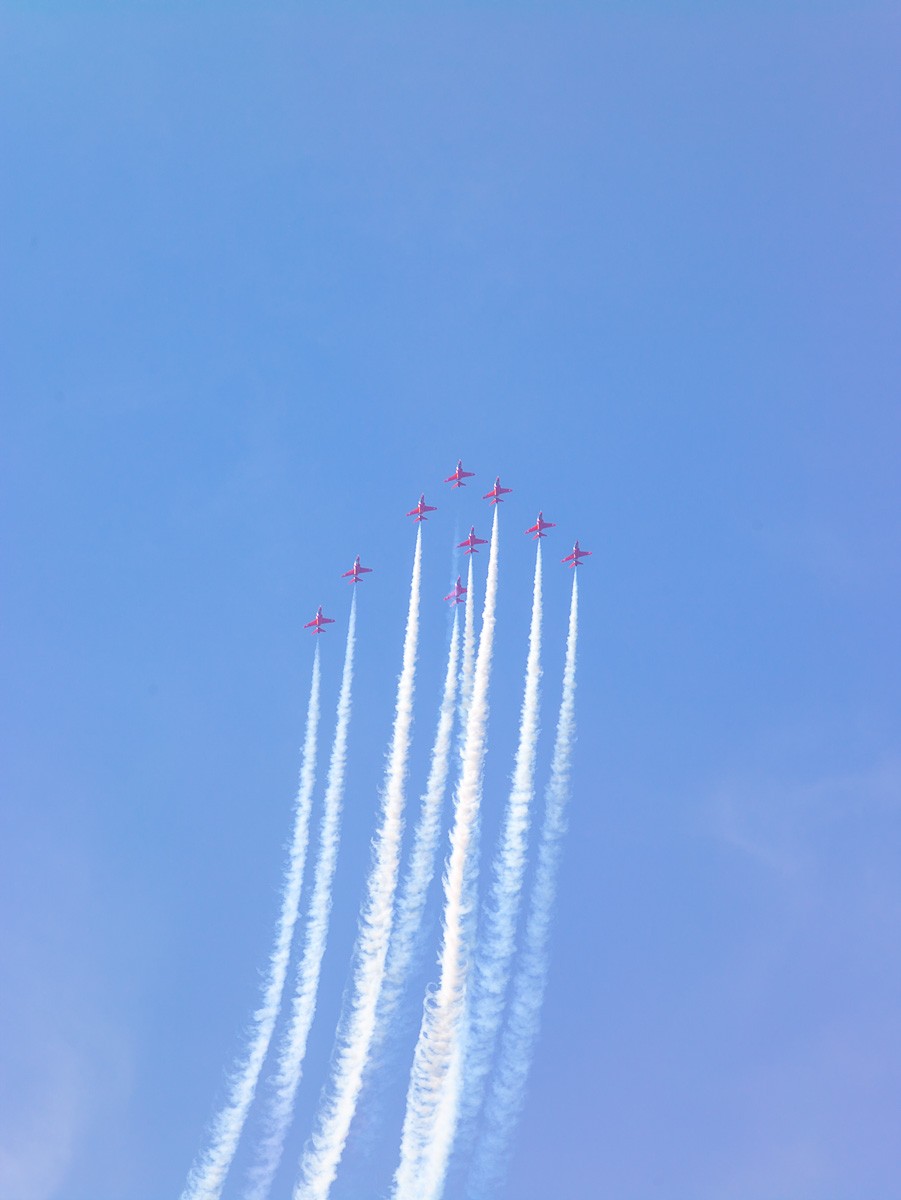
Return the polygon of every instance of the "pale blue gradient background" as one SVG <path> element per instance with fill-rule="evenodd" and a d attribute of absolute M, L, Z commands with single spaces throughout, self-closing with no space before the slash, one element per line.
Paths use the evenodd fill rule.
<path fill-rule="evenodd" d="M 298 1121 L 278 1195 L 285 1197 L 325 1072 L 356 919 L 400 653 L 413 533 L 401 516 L 422 491 L 442 508 L 426 529 L 423 646 L 411 791 L 422 785 L 443 670 L 453 531 L 488 527 L 479 496 L 498 473 L 517 490 L 504 507 L 498 654 L 485 823 L 495 829 L 515 745 L 533 557 L 521 533 L 539 506 L 559 525 L 548 542 L 544 776 L 561 669 L 568 580 L 556 562 L 578 536 L 595 554 L 584 569 L 574 796 L 543 1031 L 507 1194 L 520 1200 L 886 1200 L 901 1187 L 901 707 L 899 613 L 899 212 L 901 208 L 901 22 L 896 4 L 778 4 L 384 7 L 377 12 L 278 5 L 0 5 L 0 388 L 2 392 L 2 811 L 0 835 L 0 1179 L 5 1200 L 158 1200 L 178 1194 L 252 1005 L 271 934 L 309 679 L 311 642 L 299 629 L 320 601 L 339 621 L 323 641 L 328 752 L 348 595 L 338 576 L 358 551 L 376 571 L 361 588 L 359 667 L 335 918 Z M 388 1091 L 382 1125 L 350 1153 L 334 1200 L 380 1197 L 396 1160 L 399 1094 Z M 477 485 L 454 497 L 438 483 L 461 454 Z"/>

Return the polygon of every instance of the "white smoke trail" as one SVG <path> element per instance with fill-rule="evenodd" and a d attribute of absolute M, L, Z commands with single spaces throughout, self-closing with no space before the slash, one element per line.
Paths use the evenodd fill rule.
<path fill-rule="evenodd" d="M 406 778 L 412 727 L 415 671 L 418 648 L 422 532 L 420 525 L 417 537 L 403 654 L 403 665 L 398 684 L 395 718 L 382 797 L 380 825 L 373 843 L 373 858 L 355 951 L 355 963 L 349 1014 L 339 1027 L 335 1063 L 331 1083 L 321 1106 L 315 1130 L 301 1163 L 301 1177 L 294 1191 L 295 1200 L 324 1200 L 334 1180 L 354 1115 L 375 1030 L 377 1008 L 391 932 L 402 836 Z"/>
<path fill-rule="evenodd" d="M 437 728 L 426 789 L 421 799 L 421 810 L 415 831 L 409 864 L 399 898 L 388 955 L 382 992 L 379 999 L 377 1025 L 373 1048 L 387 1036 L 395 1013 L 402 997 L 418 942 L 429 888 L 433 877 L 436 853 L 441 827 L 441 813 L 449 770 L 460 651 L 459 610 L 455 605 L 452 635 Z"/>
<path fill-rule="evenodd" d="M 469 960 L 477 943 L 478 917 L 478 883 L 481 837 L 481 808 L 473 816 L 470 834 L 470 843 L 465 866 L 462 937 L 465 949 L 462 954 Z M 464 629 L 464 654 L 461 675 L 460 727 L 459 744 L 460 768 L 461 777 L 465 760 L 466 736 L 469 710 L 472 698 L 475 668 L 475 627 L 473 577 L 473 557 L 470 555 L 467 585 L 466 617 Z M 456 1065 L 462 1070 L 462 1062 Z"/>
<path fill-rule="evenodd" d="M 274 944 L 263 983 L 261 1005 L 254 1013 L 247 1047 L 231 1078 L 227 1102 L 214 1119 L 209 1145 L 191 1171 L 181 1200 L 215 1200 L 220 1194 L 235 1154 L 257 1086 L 278 1015 L 290 960 L 291 945 L 298 912 L 307 852 L 310 815 L 315 778 L 317 737 L 320 712 L 320 658 L 318 644 L 315 653 L 292 838 L 284 871 L 281 904 Z"/>
<path fill-rule="evenodd" d="M 575 706 L 578 585 L 574 573 L 561 704 L 550 775 L 545 800 L 545 814 L 538 847 L 536 867 L 522 948 L 514 979 L 506 1024 L 502 1035 L 499 1057 L 481 1126 L 482 1131 L 467 1191 L 468 1200 L 494 1200 L 499 1194 L 506 1170 L 513 1133 L 524 1102 L 525 1090 L 539 1028 L 541 1010 L 547 981 L 549 940 L 563 836 L 567 827 L 567 806 L 569 798 L 571 754 L 575 736 Z"/>
<path fill-rule="evenodd" d="M 458 751 L 461 757 L 465 738 L 465 715 L 472 690 L 475 655 L 473 565 L 470 557 L 464 612 L 461 665 L 459 626 L 460 605 L 454 605 L 453 630 L 437 730 L 432 752 L 430 772 L 408 869 L 399 901 L 388 955 L 385 980 L 379 1001 L 376 1032 L 366 1074 L 372 1082 L 376 1072 L 384 1073 L 386 1055 L 378 1052 L 391 1036 L 401 1002 L 410 982 L 410 973 L 423 941 L 423 913 L 429 887 L 433 878 L 443 800 L 450 768 L 451 733 L 455 698 L 458 705 L 459 723 Z"/>
<path fill-rule="evenodd" d="M 337 707 L 336 731 L 332 749 L 319 836 L 319 850 L 314 872 L 313 888 L 289 1022 L 280 1046 L 270 1106 L 246 1188 L 246 1195 L 252 1200 L 266 1200 L 282 1156 L 284 1142 L 292 1117 L 311 1025 L 313 1020 L 332 903 L 332 887 L 339 844 L 351 703 L 356 617 L 356 594 L 354 590 L 348 627 L 342 679 Z"/>
<path fill-rule="evenodd" d="M 460 684 L 460 748 L 461 761 L 465 748 L 465 740 L 469 707 L 471 702 L 475 667 L 475 624 L 474 615 L 473 560 L 471 555 L 469 559 L 466 598 L 464 606 L 465 612 L 462 661 Z"/>
<path fill-rule="evenodd" d="M 536 753 L 538 745 L 541 671 L 542 577 L 541 542 L 537 547 L 529 641 L 518 747 L 500 843 L 494 865 L 491 892 L 480 934 L 473 978 L 470 1022 L 463 1085 L 461 1121 L 469 1136 L 482 1103 L 485 1085 L 495 1054 L 515 949 L 533 797 Z"/>
<path fill-rule="evenodd" d="M 393 1191 L 394 1200 L 432 1200 L 440 1191 L 450 1151 L 458 1104 L 465 1025 L 469 963 L 467 931 L 467 905 L 471 868 L 469 862 L 480 802 L 488 716 L 488 699 L 494 635 L 498 568 L 498 518 L 495 510 L 491 539 L 483 618 L 467 724 L 462 771 L 455 797 L 455 812 L 444 879 L 445 913 L 438 988 L 427 996 L 409 1084 L 400 1155 Z"/>
<path fill-rule="evenodd" d="M 454 1144 L 457 1125 L 457 1110 L 463 1085 L 462 1076 L 467 1046 L 468 1026 L 465 1012 L 462 1016 L 457 1038 L 452 1047 L 445 1081 L 438 1099 L 433 1123 L 434 1135 L 421 1162 L 421 1172 L 416 1196 L 427 1197 L 431 1200 L 439 1200 L 443 1194 L 445 1178 Z"/>

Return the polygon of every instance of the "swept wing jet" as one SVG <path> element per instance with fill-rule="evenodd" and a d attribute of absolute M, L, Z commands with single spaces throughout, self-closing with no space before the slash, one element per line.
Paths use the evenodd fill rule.
<path fill-rule="evenodd" d="M 326 624 L 335 623 L 333 619 L 324 616 L 322 610 L 322 606 L 319 606 L 313 620 L 305 624 L 303 627 L 311 629 L 313 634 L 318 634 L 324 632 L 323 628 Z"/>
<path fill-rule="evenodd" d="M 482 497 L 494 504 L 502 502 L 501 496 L 511 493 L 513 489 L 505 488 L 501 486 L 499 477 L 496 477 L 493 488 Z"/>
<path fill-rule="evenodd" d="M 451 593 L 444 597 L 444 601 L 451 601 L 457 604 L 462 603 L 467 590 L 461 583 L 461 577 L 458 575 L 454 588 Z"/>
<path fill-rule="evenodd" d="M 354 561 L 352 568 L 348 571 L 342 574 L 341 578 L 348 578 L 353 585 L 361 581 L 361 575 L 365 573 L 371 573 L 372 569 L 361 566 L 359 554 Z"/>
<path fill-rule="evenodd" d="M 457 548 L 467 547 L 464 553 L 469 554 L 478 553 L 477 546 L 487 544 L 486 539 L 477 538 L 474 532 L 474 527 L 471 527 L 468 537 L 458 544 Z"/>
<path fill-rule="evenodd" d="M 593 553 L 580 548 L 578 540 L 576 540 L 572 553 L 561 560 L 564 563 L 569 563 L 571 570 L 581 564 L 581 558 L 589 556 Z"/>
<path fill-rule="evenodd" d="M 428 520 L 424 513 L 437 511 L 437 507 L 425 505 L 424 494 L 422 494 L 417 505 L 405 515 L 412 516 L 416 521 Z"/>
<path fill-rule="evenodd" d="M 556 527 L 556 523 L 546 522 L 543 518 L 543 513 L 539 511 L 536 523 L 524 532 L 528 534 L 534 534 L 534 540 L 547 536 L 543 531 L 548 528 Z"/>
<path fill-rule="evenodd" d="M 462 465 L 462 460 L 458 460 L 454 473 L 443 481 L 446 483 L 451 483 L 454 488 L 466 486 L 463 480 L 474 476 L 474 473 L 463 470 Z"/>

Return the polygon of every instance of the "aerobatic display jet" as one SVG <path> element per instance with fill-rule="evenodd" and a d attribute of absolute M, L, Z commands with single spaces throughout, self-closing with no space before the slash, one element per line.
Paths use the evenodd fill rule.
<path fill-rule="evenodd" d="M 462 586 L 460 576 L 458 576 L 454 588 L 451 593 L 444 597 L 444 601 L 451 601 L 457 604 L 463 603 L 463 599 L 467 591 L 466 587 Z"/>
<path fill-rule="evenodd" d="M 486 539 L 482 539 L 475 536 L 474 527 L 471 527 L 468 537 L 458 544 L 457 548 L 467 547 L 464 553 L 469 554 L 478 553 L 477 546 L 487 544 Z"/>
<path fill-rule="evenodd" d="M 348 571 L 342 574 L 341 578 L 348 578 L 352 584 L 360 583 L 362 574 L 367 573 L 371 573 L 372 569 L 361 566 L 359 554 L 354 561 L 352 568 Z"/>
<path fill-rule="evenodd" d="M 458 460 L 454 473 L 443 481 L 446 483 L 451 483 L 454 488 L 466 486 L 463 480 L 474 476 L 474 473 L 463 470 L 462 465 L 462 460 Z"/>
<path fill-rule="evenodd" d="M 581 565 L 581 558 L 592 555 L 592 551 L 586 551 L 580 548 L 578 540 L 576 540 L 572 553 L 561 560 L 564 563 L 569 563 L 571 569 Z"/>
<path fill-rule="evenodd" d="M 526 534 L 534 534 L 534 540 L 547 536 L 543 531 L 548 528 L 556 527 L 555 523 L 547 522 L 543 519 L 543 513 L 539 511 L 536 523 L 525 531 Z"/>
<path fill-rule="evenodd" d="M 335 623 L 333 619 L 324 616 L 322 610 L 322 606 L 319 606 L 313 620 L 305 624 L 303 627 L 311 629 L 313 634 L 318 634 L 324 632 L 323 628 L 326 624 Z"/>
<path fill-rule="evenodd" d="M 427 520 L 426 513 L 437 511 L 436 506 L 429 506 L 425 504 L 424 494 L 422 494 L 417 505 L 405 515 L 411 516 L 418 521 Z"/>
<path fill-rule="evenodd" d="M 482 497 L 494 504 L 502 502 L 501 496 L 511 493 L 513 489 L 505 488 L 501 486 L 499 477 L 496 477 L 493 488 Z"/>

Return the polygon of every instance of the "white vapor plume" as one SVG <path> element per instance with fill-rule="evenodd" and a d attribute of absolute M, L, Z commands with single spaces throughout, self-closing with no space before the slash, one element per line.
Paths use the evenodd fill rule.
<path fill-rule="evenodd" d="M 462 662 L 460 682 L 460 753 L 462 758 L 465 747 L 465 739 L 469 707 L 471 702 L 475 667 L 475 632 L 473 576 L 473 559 L 470 555 L 469 560 L 466 598 L 464 606 L 465 610 Z"/>
<path fill-rule="evenodd" d="M 315 778 L 317 737 L 320 712 L 320 658 L 318 644 L 315 653 L 292 837 L 284 873 L 280 912 L 276 928 L 275 941 L 264 978 L 260 1007 L 254 1012 L 247 1047 L 231 1078 L 227 1102 L 214 1119 L 209 1145 L 191 1171 L 181 1200 L 214 1200 L 220 1195 L 235 1154 L 257 1086 L 279 1012 L 290 960 L 291 946 L 298 913 L 307 853 L 310 816 Z"/>
<path fill-rule="evenodd" d="M 490 896 L 479 932 L 479 943 L 474 967 L 469 1029 L 463 1084 L 461 1120 L 468 1134 L 481 1106 L 485 1084 L 494 1058 L 511 974 L 527 856 L 527 844 L 534 793 L 535 762 L 539 735 L 541 626 L 542 622 L 542 561 L 540 540 L 537 546 L 530 631 L 518 747 L 501 837 L 494 865 Z"/>
<path fill-rule="evenodd" d="M 451 1147 L 457 1112 L 466 1027 L 467 984 L 469 969 L 468 910 L 473 873 L 470 861 L 480 805 L 489 708 L 488 701 L 493 648 L 498 571 L 498 515 L 494 513 L 482 626 L 475 668 L 471 702 L 468 711 L 461 775 L 455 795 L 455 811 L 444 878 L 444 926 L 440 960 L 440 979 L 436 990 L 427 994 L 408 1090 L 399 1164 L 395 1174 L 393 1192 L 394 1200 L 433 1200 L 440 1193 Z"/>
<path fill-rule="evenodd" d="M 289 1019 L 279 1051 L 269 1109 L 257 1148 L 255 1161 L 250 1170 L 246 1193 L 250 1200 L 266 1200 L 282 1156 L 285 1137 L 291 1121 L 310 1029 L 314 1016 L 322 961 L 325 949 L 332 903 L 332 887 L 339 845 L 351 704 L 356 616 L 356 594 L 354 590 L 350 612 L 341 685 L 337 707 L 336 731 L 332 748 L 319 835 L 319 845 L 303 947 Z"/>
<path fill-rule="evenodd" d="M 464 652 L 461 681 L 459 752 L 461 776 L 465 760 L 466 734 L 469 709 L 472 698 L 475 668 L 475 623 L 473 581 L 473 557 L 469 556 L 466 608 L 464 630 Z M 462 936 L 465 948 L 463 954 L 470 957 L 477 942 L 478 910 L 478 882 L 481 834 L 481 809 L 474 814 L 471 829 L 471 838 L 465 866 L 465 891 L 463 905 L 464 914 Z M 457 1066 L 462 1069 L 462 1062 Z"/>
<path fill-rule="evenodd" d="M 339 1026 L 332 1079 L 319 1110 L 316 1128 L 302 1160 L 300 1178 L 294 1192 L 295 1200 L 323 1200 L 328 1194 L 336 1174 L 356 1108 L 376 1026 L 377 1007 L 384 976 L 388 947 L 390 942 L 402 836 L 405 789 L 412 729 L 415 670 L 418 650 L 422 533 L 421 524 L 417 536 L 403 653 L 403 665 L 398 684 L 395 717 L 381 802 L 380 824 L 373 842 L 373 857 L 356 945 L 351 998 L 348 1013 Z"/>
<path fill-rule="evenodd" d="M 375 1041 L 382 1042 L 389 1032 L 392 1020 L 402 997 L 418 942 L 429 888 L 434 874 L 436 853 L 441 829 L 441 812 L 449 772 L 460 647 L 459 611 L 456 605 L 452 633 L 438 722 L 426 788 L 421 800 L 420 816 L 415 830 L 409 865 L 398 901 L 387 961 L 383 986 L 378 1006 L 378 1019 Z"/>
<path fill-rule="evenodd" d="M 481 1125 L 481 1134 L 466 1194 L 469 1200 L 491 1200 L 498 1195 L 505 1175 L 514 1129 L 521 1111 L 538 1031 L 548 972 L 549 941 L 563 837 L 567 827 L 567 808 L 570 792 L 571 753 L 575 737 L 575 707 L 578 583 L 574 573 L 561 703 L 550 776 L 545 798 L 545 812 L 537 852 L 537 860 L 521 953 L 518 961 L 498 1059 Z"/>

